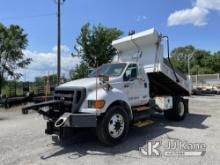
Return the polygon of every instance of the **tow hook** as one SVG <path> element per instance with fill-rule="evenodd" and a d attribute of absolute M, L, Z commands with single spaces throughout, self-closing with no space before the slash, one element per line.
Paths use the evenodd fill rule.
<path fill-rule="evenodd" d="M 71 113 L 65 113 L 55 122 L 54 126 L 57 128 L 64 126 L 64 123 L 65 125 L 71 115 Z"/>

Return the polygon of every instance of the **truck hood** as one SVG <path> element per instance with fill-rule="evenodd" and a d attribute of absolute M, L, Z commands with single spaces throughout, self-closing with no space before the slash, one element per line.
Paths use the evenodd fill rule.
<path fill-rule="evenodd" d="M 63 84 L 59 86 L 62 87 L 87 87 L 85 88 L 90 87 L 96 84 L 96 78 L 83 78 L 85 79 L 80 79 L 71 81 Z"/>
<path fill-rule="evenodd" d="M 65 87 L 63 88 L 68 87 L 84 87 L 88 89 L 90 89 L 95 88 L 96 84 L 96 78 L 84 78 L 82 79 L 74 80 L 63 84 L 58 87 Z M 109 82 L 114 82 L 118 80 L 118 78 L 109 78 Z M 99 77 L 97 80 L 99 84 Z"/>

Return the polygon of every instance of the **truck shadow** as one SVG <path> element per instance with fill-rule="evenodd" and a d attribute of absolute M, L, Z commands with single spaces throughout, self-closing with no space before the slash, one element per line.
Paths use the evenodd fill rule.
<path fill-rule="evenodd" d="M 9 118 L 4 117 L 0 117 L 0 121 L 7 120 Z"/>
<path fill-rule="evenodd" d="M 129 135 L 126 141 L 120 144 L 113 147 L 108 147 L 104 146 L 100 143 L 96 137 L 94 128 L 88 131 L 84 131 L 77 135 L 72 139 L 70 139 L 62 143 L 53 143 L 51 144 L 53 147 L 58 146 L 58 150 L 54 151 L 55 150 L 47 152 L 40 158 L 44 160 L 61 155 L 68 155 L 67 157 L 70 159 L 77 159 L 87 155 L 97 155 L 104 156 L 109 155 L 113 156 L 119 154 L 127 153 L 131 151 L 138 151 L 140 147 L 144 147 L 147 141 L 151 140 L 156 139 L 161 136 L 166 136 L 170 132 L 175 130 L 167 127 L 182 127 L 188 129 L 196 128 L 197 129 L 206 129 L 209 127 L 203 124 L 203 123 L 210 115 L 189 114 L 185 120 L 180 122 L 174 122 L 168 121 L 164 119 L 163 115 L 156 114 L 152 117 L 155 123 L 149 126 L 142 128 L 137 128 L 131 127 Z M 136 158 L 139 159 L 139 157 Z"/>
<path fill-rule="evenodd" d="M 169 121 L 165 120 L 163 115 L 159 114 L 156 114 L 152 116 L 155 121 L 159 122 L 164 125 L 166 126 L 177 127 L 182 127 L 188 129 L 196 128 L 197 129 L 205 129 L 209 127 L 207 126 L 203 123 L 208 117 L 211 117 L 211 115 L 198 114 L 194 114 L 192 113 L 187 115 L 184 121 L 178 121 L 180 122 L 173 121 Z"/>

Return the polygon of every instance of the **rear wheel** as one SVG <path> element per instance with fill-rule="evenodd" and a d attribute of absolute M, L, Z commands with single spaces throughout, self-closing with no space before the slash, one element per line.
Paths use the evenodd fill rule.
<path fill-rule="evenodd" d="M 120 106 L 113 106 L 111 107 L 110 107 L 106 114 L 103 117 L 98 120 L 97 131 L 97 135 L 100 141 L 105 144 L 108 145 L 114 145 L 119 143 L 123 140 L 124 140 L 128 133 L 129 129 L 129 117 L 124 107 Z"/>
<path fill-rule="evenodd" d="M 172 120 L 179 121 L 184 120 L 185 116 L 187 112 L 186 108 L 187 110 L 187 108 L 183 98 L 178 96 L 174 97 L 173 98 L 173 109 L 168 110 L 164 111 L 164 115 L 168 120 Z"/>

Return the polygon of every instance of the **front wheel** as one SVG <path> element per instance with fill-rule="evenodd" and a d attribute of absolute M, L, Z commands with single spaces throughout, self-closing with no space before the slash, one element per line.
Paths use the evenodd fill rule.
<path fill-rule="evenodd" d="M 125 107 L 119 106 L 113 106 L 111 107 L 110 107 L 106 114 L 101 118 L 98 120 L 97 131 L 97 135 L 99 140 L 103 143 L 107 145 L 114 145 L 119 143 L 123 140 L 124 140 L 128 133 L 129 129 L 129 118 L 128 114 L 124 108 Z"/>

